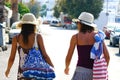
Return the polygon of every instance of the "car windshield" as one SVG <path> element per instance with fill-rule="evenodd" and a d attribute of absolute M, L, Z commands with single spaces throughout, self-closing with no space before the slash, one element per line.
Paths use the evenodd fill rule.
<path fill-rule="evenodd" d="M 107 28 L 111 30 L 114 29 L 115 26 L 108 26 Z"/>
<path fill-rule="evenodd" d="M 53 23 L 58 23 L 58 21 L 53 21 Z"/>
<path fill-rule="evenodd" d="M 16 29 L 16 26 L 14 25 L 13 24 L 11 28 L 13 29 Z"/>
<path fill-rule="evenodd" d="M 114 26 L 108 26 L 108 28 L 114 28 Z"/>
<path fill-rule="evenodd" d="M 107 25 L 107 29 L 110 30 L 114 30 L 116 28 L 114 27 L 119 27 L 119 24 L 115 23 L 108 23 Z"/>
<path fill-rule="evenodd" d="M 120 32 L 120 28 L 116 28 L 115 31 L 116 32 Z"/>

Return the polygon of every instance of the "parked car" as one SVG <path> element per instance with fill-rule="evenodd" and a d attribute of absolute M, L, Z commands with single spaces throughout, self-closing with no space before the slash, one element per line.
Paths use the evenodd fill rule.
<path fill-rule="evenodd" d="M 71 29 L 77 29 L 77 24 L 74 22 L 69 23 L 71 24 L 67 24 L 62 27 L 64 28 L 73 30 Z"/>
<path fill-rule="evenodd" d="M 50 24 L 51 18 L 43 18 L 42 21 L 43 24 Z"/>
<path fill-rule="evenodd" d="M 119 55 L 120 53 L 120 37 L 119 39 Z"/>
<path fill-rule="evenodd" d="M 77 29 L 77 24 L 74 22 L 72 22 L 71 26 L 72 24 L 71 29 Z"/>
<path fill-rule="evenodd" d="M 50 25 L 51 26 L 60 27 L 61 26 L 61 22 L 59 21 L 60 20 L 55 19 L 51 20 Z"/>
<path fill-rule="evenodd" d="M 43 24 L 49 24 L 51 22 L 49 20 L 45 20 L 44 19 Z"/>
<path fill-rule="evenodd" d="M 114 29 L 110 34 L 110 45 L 115 46 L 119 44 L 120 32 L 120 25 L 119 27 L 115 27 Z"/>
<path fill-rule="evenodd" d="M 113 32 L 113 30 L 117 25 L 118 27 L 118 23 L 108 23 L 104 28 L 103 26 L 103 30 L 106 35 L 106 38 L 109 39 L 110 39 L 110 34 L 112 30 Z M 119 25 L 120 25 L 120 24 L 119 23 Z"/>
<path fill-rule="evenodd" d="M 12 41 L 12 38 L 16 35 L 20 33 L 21 30 L 18 26 L 17 28 L 17 24 L 20 22 L 14 22 L 11 26 L 9 33 L 9 43 L 13 42 Z"/>

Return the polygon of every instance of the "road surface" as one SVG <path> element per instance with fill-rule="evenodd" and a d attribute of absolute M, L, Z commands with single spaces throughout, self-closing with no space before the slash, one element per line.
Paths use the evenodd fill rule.
<path fill-rule="evenodd" d="M 71 36 L 76 33 L 77 33 L 77 30 L 66 30 L 62 28 L 51 27 L 47 25 L 45 25 L 40 28 L 41 29 L 41 33 L 44 40 L 44 44 L 47 52 L 50 57 L 51 58 L 53 62 L 55 67 L 56 77 L 54 80 L 71 80 L 71 78 L 72 76 L 76 65 L 77 57 L 76 49 L 75 49 L 73 57 L 71 62 L 70 69 L 70 73 L 69 75 L 65 75 L 64 73 L 65 63 L 65 57 L 66 57 L 69 45 Z M 109 40 L 105 40 L 105 44 L 106 44 L 108 49 L 110 53 L 111 61 L 110 59 L 110 64 L 108 69 L 109 73 L 109 80 L 120 80 L 120 55 L 118 53 L 118 47 L 113 47 L 109 46 Z M 4 52 L 0 52 L 0 80 L 16 80 L 17 71 L 18 63 L 18 55 L 17 53 L 16 58 L 13 66 L 10 73 L 9 78 L 6 78 L 4 74 L 5 70 L 7 66 L 7 62 L 10 54 L 11 44 L 6 45 L 8 46 L 8 50 Z"/>

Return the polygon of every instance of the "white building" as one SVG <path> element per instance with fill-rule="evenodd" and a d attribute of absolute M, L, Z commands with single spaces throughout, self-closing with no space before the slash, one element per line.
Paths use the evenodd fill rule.
<path fill-rule="evenodd" d="M 108 22 L 115 22 L 115 17 L 117 13 L 118 6 L 119 0 L 104 0 L 103 8 L 103 12 L 102 10 L 101 13 L 99 15 L 98 19 L 95 20 L 96 25 L 97 23 L 98 29 L 103 29 L 104 26 L 107 25 Z"/>

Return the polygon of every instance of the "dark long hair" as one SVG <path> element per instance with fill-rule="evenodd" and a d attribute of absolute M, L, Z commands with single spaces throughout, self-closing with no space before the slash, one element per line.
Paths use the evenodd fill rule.
<path fill-rule="evenodd" d="M 84 33 L 89 32 L 89 33 L 95 30 L 94 27 L 89 26 L 82 23 L 80 23 L 81 25 L 80 32 Z"/>
<path fill-rule="evenodd" d="M 35 25 L 31 24 L 22 24 L 21 35 L 22 33 L 23 38 L 23 42 L 24 44 L 28 44 L 28 36 L 33 33 L 35 33 L 35 29 L 36 29 Z"/>

